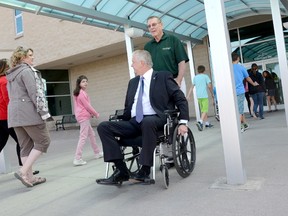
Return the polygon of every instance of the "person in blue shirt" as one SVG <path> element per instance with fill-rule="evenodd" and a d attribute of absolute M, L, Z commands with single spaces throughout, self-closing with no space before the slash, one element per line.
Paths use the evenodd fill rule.
<path fill-rule="evenodd" d="M 213 125 L 209 123 L 208 118 L 209 104 L 208 93 L 207 88 L 208 88 L 210 92 L 213 99 L 214 100 L 213 90 L 210 78 L 207 74 L 204 74 L 205 70 L 205 66 L 201 65 L 197 67 L 198 74 L 194 77 L 193 81 L 192 86 L 189 91 L 187 97 L 187 99 L 189 99 L 191 94 L 194 87 L 196 88 L 196 93 L 201 113 L 201 119 L 197 122 L 196 126 L 197 126 L 199 131 L 202 131 L 204 128 L 203 124 L 205 123 L 205 128 L 209 128 L 213 127 Z"/>
<path fill-rule="evenodd" d="M 256 82 L 252 82 L 254 81 L 250 78 L 248 73 L 245 67 L 243 67 L 240 63 L 239 65 L 240 58 L 238 54 L 234 52 L 233 51 L 232 56 L 233 69 L 234 75 L 235 83 L 237 99 L 239 113 L 240 115 L 241 128 L 241 132 L 243 132 L 249 128 L 249 126 L 247 122 L 246 121 L 244 114 L 244 106 L 245 92 L 245 88 L 243 82 L 244 79 L 246 79 L 248 83 L 249 83 L 254 86 L 260 85 Z"/>

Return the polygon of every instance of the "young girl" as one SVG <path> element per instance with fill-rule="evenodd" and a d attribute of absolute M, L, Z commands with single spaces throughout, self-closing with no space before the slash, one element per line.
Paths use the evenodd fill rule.
<path fill-rule="evenodd" d="M 73 93 L 74 95 L 74 103 L 75 115 L 77 120 L 80 125 L 80 134 L 75 156 L 73 163 L 75 166 L 79 166 L 84 165 L 88 162 L 82 160 L 82 153 L 84 145 L 88 136 L 89 136 L 90 142 L 92 147 L 95 154 L 95 159 L 103 157 L 103 153 L 99 148 L 96 143 L 95 133 L 92 128 L 90 123 L 90 119 L 94 116 L 97 118 L 99 117 L 99 113 L 91 106 L 89 97 L 86 91 L 88 84 L 88 80 L 86 76 L 82 75 L 81 74 L 76 81 L 76 87 Z"/>

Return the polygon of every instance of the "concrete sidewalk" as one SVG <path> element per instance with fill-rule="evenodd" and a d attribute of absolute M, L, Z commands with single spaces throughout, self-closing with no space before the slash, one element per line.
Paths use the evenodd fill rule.
<path fill-rule="evenodd" d="M 52 142 L 48 153 L 40 158 L 37 162 L 34 169 L 40 170 L 39 176 L 47 177 L 47 183 L 30 188 L 26 188 L 19 180 L 14 178 L 13 173 L 0 175 L 0 210 L 2 216 L 67 216 L 110 216 L 114 215 L 135 216 L 144 216 L 149 215 L 162 216 L 197 216 L 286 216 L 288 212 L 288 155 L 288 136 L 284 111 L 280 111 L 265 114 L 265 120 L 256 120 L 248 118 L 251 128 L 243 133 L 242 153 L 244 166 L 247 174 L 248 182 L 257 182 L 257 187 L 248 188 L 234 187 L 213 189 L 213 184 L 226 177 L 223 150 L 219 123 L 211 117 L 213 128 L 200 132 L 196 129 L 195 122 L 190 123 L 196 141 L 197 151 L 197 160 L 195 169 L 189 178 L 184 179 L 179 176 L 175 169 L 170 169 L 170 185 L 168 189 L 164 189 L 162 177 L 160 171 L 156 171 L 156 185 L 133 185 L 125 182 L 121 187 L 96 185 L 95 179 L 104 176 L 105 166 L 102 159 L 95 160 L 89 142 L 85 147 L 83 157 L 89 164 L 79 167 L 73 167 L 72 162 L 78 139 L 79 131 L 74 129 L 63 131 L 51 131 L 51 138 Z M 12 161 L 13 170 L 18 170 L 14 141 L 10 139 L 7 145 L 9 156 Z"/>

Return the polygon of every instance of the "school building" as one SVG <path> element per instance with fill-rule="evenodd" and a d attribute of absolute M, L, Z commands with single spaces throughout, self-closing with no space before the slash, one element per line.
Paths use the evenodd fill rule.
<path fill-rule="evenodd" d="M 34 51 L 35 57 L 34 61 L 36 68 L 40 70 L 47 85 L 47 97 L 51 114 L 58 120 L 63 115 L 73 113 L 72 94 L 77 76 L 84 74 L 89 78 L 88 92 L 90 96 L 92 104 L 101 115 L 99 120 L 93 120 L 95 125 L 100 121 L 106 120 L 116 109 L 123 108 L 127 85 L 130 78 L 131 63 L 127 54 L 127 41 L 125 33 L 125 26 L 117 25 L 125 16 L 137 27 L 145 27 L 146 18 L 151 15 L 157 15 L 162 18 L 164 27 L 168 32 L 179 35 L 188 51 L 191 47 L 193 57 L 188 64 L 185 78 L 188 90 L 198 65 L 204 65 L 214 84 L 214 73 L 211 58 L 209 39 L 205 17 L 204 3 L 200 1 L 187 1 L 183 4 L 176 1 L 162 1 L 160 6 L 151 0 L 142 4 L 129 1 L 87 1 L 49 1 L 45 3 L 38 1 L 0 1 L 0 26 L 2 30 L 0 36 L 0 58 L 9 58 L 13 50 L 18 46 L 31 47 Z M 276 43 L 273 26 L 273 22 L 270 1 L 263 0 L 261 4 L 257 1 L 247 0 L 243 1 L 224 1 L 231 48 L 231 52 L 236 50 L 240 55 L 244 65 L 248 70 L 252 63 L 257 63 L 260 71 L 267 70 L 276 74 L 275 82 L 277 82 L 277 101 L 280 105 L 284 103 L 282 90 L 281 77 L 277 55 Z M 285 44 L 287 51 L 288 43 L 288 33 L 285 27 L 288 22 L 287 1 L 279 1 L 280 12 L 282 17 Z M 147 29 L 142 29 L 143 35 L 133 39 L 133 49 L 142 49 L 145 43 L 151 39 Z M 196 116 L 194 97 L 189 102 L 191 118 Z M 99 15 L 97 23 L 91 14 L 91 10 L 103 13 Z M 213 100 L 210 97 L 210 105 L 209 116 L 214 116 Z M 188 34 L 191 38 L 191 46 L 185 42 Z M 129 17 L 124 9 L 131 4 Z M 115 23 L 111 23 L 111 18 L 102 16 L 114 15 Z M 87 18 L 83 19 L 83 13 L 87 13 Z M 188 24 L 195 29 L 190 31 Z M 150 8 L 150 12 L 144 11 Z"/>

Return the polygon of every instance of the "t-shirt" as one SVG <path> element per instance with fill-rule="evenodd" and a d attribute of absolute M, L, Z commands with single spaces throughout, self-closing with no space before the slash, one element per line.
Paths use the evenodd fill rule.
<path fill-rule="evenodd" d="M 170 71 L 173 75 L 174 78 L 178 76 L 178 64 L 182 61 L 188 62 L 190 60 L 189 59 L 183 45 L 180 40 L 176 37 L 175 36 L 164 33 L 160 41 L 158 42 L 157 43 L 155 39 L 153 39 L 146 44 L 144 48 L 146 50 L 151 54 L 153 65 L 153 69 L 157 71 Z"/>
<path fill-rule="evenodd" d="M 236 95 L 244 94 L 245 92 L 245 88 L 243 82 L 243 80 L 249 76 L 249 75 L 246 69 L 242 65 L 238 64 L 233 64 L 233 68 L 234 76 L 236 91 Z"/>
<path fill-rule="evenodd" d="M 207 74 L 200 73 L 195 76 L 193 80 L 193 84 L 196 88 L 196 92 L 197 98 L 208 98 L 207 85 L 212 82 Z"/>

